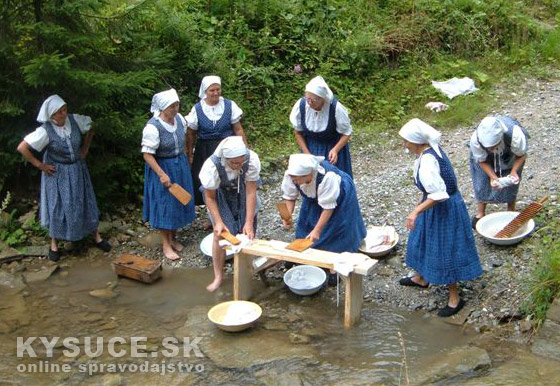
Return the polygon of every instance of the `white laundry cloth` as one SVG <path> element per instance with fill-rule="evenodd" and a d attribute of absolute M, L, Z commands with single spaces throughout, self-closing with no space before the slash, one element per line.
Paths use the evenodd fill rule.
<path fill-rule="evenodd" d="M 236 245 L 231 244 L 230 242 L 224 239 L 219 241 L 219 244 L 221 248 L 227 247 L 235 253 L 239 253 L 241 250 L 243 248 L 251 243 L 251 240 L 244 234 L 238 234 L 234 236 L 241 241 L 240 244 Z"/>
<path fill-rule="evenodd" d="M 429 102 L 424 106 L 434 112 L 439 112 L 447 110 L 449 106 L 448 105 L 441 102 Z"/>
<path fill-rule="evenodd" d="M 455 77 L 451 79 L 443 82 L 432 81 L 432 85 L 437 89 L 444 93 L 449 99 L 451 99 L 459 95 L 464 95 L 472 93 L 479 90 L 475 86 L 473 79 L 467 77 L 459 78 Z"/>
<path fill-rule="evenodd" d="M 343 252 L 333 263 L 333 269 L 338 273 L 343 276 L 347 276 L 354 271 L 355 267 L 364 262 L 371 259 L 367 256 L 362 254 L 356 253 Z"/>

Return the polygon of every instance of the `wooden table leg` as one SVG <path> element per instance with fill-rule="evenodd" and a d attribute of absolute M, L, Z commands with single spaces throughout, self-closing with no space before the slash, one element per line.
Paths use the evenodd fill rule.
<path fill-rule="evenodd" d="M 345 301 L 344 324 L 345 328 L 350 328 L 359 322 L 360 318 L 363 299 L 363 276 L 352 273 L 350 273 L 348 278 L 345 278 L 345 283 L 346 287 L 345 292 Z"/>
<path fill-rule="evenodd" d="M 251 297 L 251 293 L 252 265 L 252 256 L 243 253 L 239 253 L 234 255 L 234 300 L 247 300 Z"/>

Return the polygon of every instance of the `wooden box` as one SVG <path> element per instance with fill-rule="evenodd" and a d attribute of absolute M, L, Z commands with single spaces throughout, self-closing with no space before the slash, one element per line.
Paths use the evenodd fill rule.
<path fill-rule="evenodd" d="M 140 281 L 147 283 L 151 283 L 157 280 L 161 276 L 162 268 L 161 262 L 130 254 L 124 254 L 114 261 L 113 264 L 115 271 L 117 275 Z"/>

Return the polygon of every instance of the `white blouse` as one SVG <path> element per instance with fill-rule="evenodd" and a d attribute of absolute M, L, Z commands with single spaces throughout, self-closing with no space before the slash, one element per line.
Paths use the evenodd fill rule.
<path fill-rule="evenodd" d="M 216 105 L 212 106 L 209 105 L 203 100 L 200 101 L 202 109 L 204 113 L 209 119 L 215 123 L 221 118 L 224 112 L 225 107 L 224 98 L 220 97 L 219 101 Z M 243 112 L 235 102 L 231 100 L 231 108 L 232 112 L 231 119 L 230 123 L 233 125 L 239 122 L 242 118 Z M 188 127 L 194 130 L 198 130 L 198 119 L 195 106 L 193 106 L 186 118 L 187 124 L 188 122 Z"/>
<path fill-rule="evenodd" d="M 316 173 L 313 177 L 312 181 L 308 184 L 300 185 L 300 189 L 307 197 L 312 198 L 318 197 L 318 204 L 324 209 L 335 209 L 337 205 L 337 200 L 340 194 L 341 177 L 337 174 L 333 172 L 325 172 L 325 169 L 320 165 L 317 172 L 325 175 L 322 181 L 316 189 Z M 281 187 L 283 194 L 283 198 L 287 200 L 296 200 L 299 196 L 299 192 L 296 186 L 287 172 L 285 172 Z"/>
<path fill-rule="evenodd" d="M 305 122 L 308 129 L 313 132 L 321 132 L 326 130 L 328 124 L 330 104 L 326 99 L 321 110 L 317 111 L 311 108 L 308 103 L 305 103 Z M 341 134 L 350 136 L 353 131 L 347 109 L 338 101 L 335 110 L 336 128 L 337 132 Z M 303 130 L 300 119 L 300 100 L 298 100 L 293 107 L 289 118 L 293 128 L 297 131 L 301 131 Z"/>
<path fill-rule="evenodd" d="M 201 185 L 206 189 L 211 190 L 215 190 L 219 188 L 221 181 L 217 168 L 211 158 L 209 157 L 204 163 L 199 174 Z M 250 158 L 247 172 L 245 176 L 245 181 L 247 182 L 258 181 L 260 175 L 261 167 L 260 159 L 256 153 L 249 149 Z M 237 178 L 240 171 L 231 169 L 224 158 L 222 158 L 221 162 L 224 167 L 229 180 L 233 180 Z"/>
<path fill-rule="evenodd" d="M 142 142 L 141 143 L 142 147 L 141 151 L 142 153 L 155 154 L 160 144 L 159 133 L 158 129 L 152 124 L 148 123 L 143 130 Z M 177 129 L 176 120 L 172 126 L 159 117 L 155 118 L 161 123 L 165 130 L 170 133 L 174 133 Z M 184 117 L 180 113 L 178 115 L 186 130 L 186 122 Z"/>
<path fill-rule="evenodd" d="M 415 181 L 419 180 L 428 194 L 427 198 L 437 201 L 442 201 L 450 198 L 446 191 L 446 186 L 440 174 L 440 169 L 439 164 L 435 156 L 431 154 L 422 153 L 416 160 L 414 166 L 414 175 Z"/>
<path fill-rule="evenodd" d="M 31 133 L 24 137 L 24 141 L 36 151 L 40 152 L 49 144 L 49 138 L 46 130 L 41 126 Z M 81 134 L 88 132 L 91 128 L 92 119 L 88 116 L 76 114 L 72 114 L 79 127 Z M 53 122 L 51 122 L 57 135 L 62 138 L 69 138 L 71 134 L 71 125 L 68 117 L 65 122 L 64 126 L 58 126 Z"/>
<path fill-rule="evenodd" d="M 522 130 L 519 126 L 515 125 L 513 128 L 512 133 L 511 150 L 516 157 L 521 157 L 527 154 L 528 146 L 526 137 Z M 477 138 L 477 134 L 475 129 L 472 135 L 470 141 L 470 148 L 475 162 L 485 162 L 489 153 L 485 150 L 479 142 Z M 503 143 L 503 139 L 501 142 Z"/>

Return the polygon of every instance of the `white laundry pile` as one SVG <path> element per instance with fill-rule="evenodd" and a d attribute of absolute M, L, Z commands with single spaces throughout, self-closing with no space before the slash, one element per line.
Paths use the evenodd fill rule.
<path fill-rule="evenodd" d="M 432 85 L 446 95 L 449 99 L 453 99 L 455 97 L 459 95 L 464 95 L 472 93 L 479 90 L 475 86 L 473 79 L 467 77 L 459 78 L 455 77 L 451 79 L 443 82 L 432 81 Z"/>
<path fill-rule="evenodd" d="M 251 307 L 249 307 L 245 304 L 240 304 L 234 303 L 229 306 L 223 318 L 222 319 L 221 323 L 225 325 L 231 325 L 229 326 L 239 325 L 251 322 L 258 317 L 258 311 Z"/>
<path fill-rule="evenodd" d="M 449 107 L 448 105 L 441 102 L 429 102 L 424 106 L 434 112 L 439 112 L 447 110 Z"/>
<path fill-rule="evenodd" d="M 367 230 L 367 234 L 365 240 L 365 252 L 381 252 L 391 248 L 396 238 L 395 228 L 391 226 L 372 226 Z"/>

